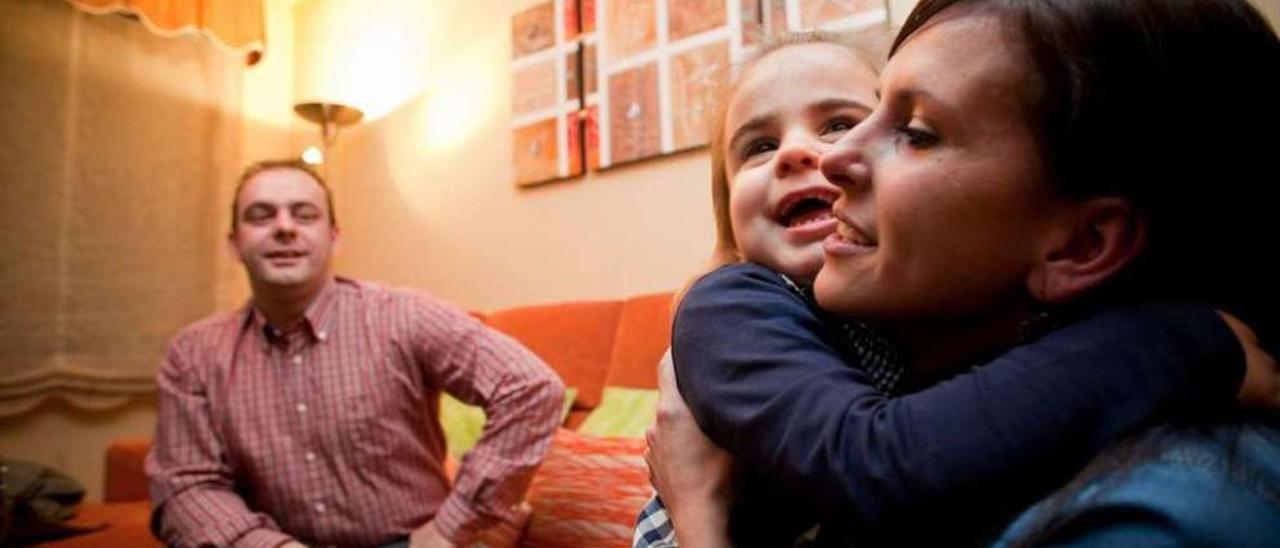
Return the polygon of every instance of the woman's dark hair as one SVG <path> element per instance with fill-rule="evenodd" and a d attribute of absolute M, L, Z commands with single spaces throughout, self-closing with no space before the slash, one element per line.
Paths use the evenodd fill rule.
<path fill-rule="evenodd" d="M 1042 86 L 1032 110 L 1053 191 L 1072 200 L 1114 195 L 1128 200 L 1147 223 L 1148 244 L 1141 256 L 1106 288 L 1107 298 L 1197 300 L 1234 313 L 1251 325 L 1274 353 L 1277 340 L 1276 311 L 1280 272 L 1276 267 L 1273 213 L 1280 174 L 1280 46 L 1274 29 L 1244 0 L 920 0 L 895 39 L 890 56 L 941 12 L 958 5 L 997 15 L 1028 54 Z"/>

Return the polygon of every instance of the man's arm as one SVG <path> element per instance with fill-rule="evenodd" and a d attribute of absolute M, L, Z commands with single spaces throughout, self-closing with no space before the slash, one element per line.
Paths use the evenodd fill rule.
<path fill-rule="evenodd" d="M 1241 348 L 1220 318 L 1209 308 L 1129 309 L 1092 318 L 1012 350 L 985 367 L 905 397 L 890 399 L 875 391 L 868 377 L 854 364 L 845 364 L 831 345 L 819 335 L 825 329 L 801 299 L 783 287 L 775 275 L 759 267 L 743 266 L 717 271 L 697 283 L 683 301 L 673 331 L 673 351 L 679 385 L 695 417 L 712 440 L 755 468 L 774 471 L 778 483 L 840 510 L 858 523 L 883 523 L 902 517 L 907 509 L 946 508 L 957 515 L 979 510 L 972 501 L 1021 501 L 1063 478 L 1108 442 L 1164 411 L 1225 408 L 1235 395 L 1242 373 Z"/>
<path fill-rule="evenodd" d="M 156 432 L 146 464 L 153 509 L 151 527 L 154 534 L 169 546 L 225 546 L 269 548 L 279 546 L 292 539 L 281 531 L 269 516 L 251 510 L 234 490 L 231 472 L 225 461 L 222 445 L 212 427 L 209 402 L 202 376 L 195 368 L 179 337 L 171 346 L 157 377 L 159 396 Z"/>
<path fill-rule="evenodd" d="M 518 506 L 538 465 L 542 462 L 561 419 L 564 387 L 557 375 L 537 357 L 511 338 L 488 328 L 453 307 L 425 304 L 417 316 L 415 354 L 445 391 L 464 402 L 482 407 L 486 415 L 484 431 L 476 446 L 462 459 L 453 490 L 445 500 L 430 525 L 453 544 L 462 545 L 497 520 L 515 523 Z"/>

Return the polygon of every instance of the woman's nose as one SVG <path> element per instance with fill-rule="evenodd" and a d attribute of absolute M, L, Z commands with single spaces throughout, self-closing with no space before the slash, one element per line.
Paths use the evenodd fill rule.
<path fill-rule="evenodd" d="M 847 190 L 862 187 L 869 186 L 870 170 L 866 155 L 857 141 L 851 139 L 845 138 L 838 142 L 820 158 L 820 169 L 825 178 L 833 184 Z"/>
<path fill-rule="evenodd" d="M 820 156 L 818 152 L 811 147 L 804 144 L 795 143 L 793 144 L 784 144 L 778 152 L 775 173 L 776 178 L 782 178 L 807 171 L 819 169 Z"/>

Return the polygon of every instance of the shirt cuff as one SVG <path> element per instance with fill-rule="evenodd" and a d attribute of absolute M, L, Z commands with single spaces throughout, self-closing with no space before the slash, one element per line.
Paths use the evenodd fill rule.
<path fill-rule="evenodd" d="M 276 530 L 264 528 L 257 528 L 249 531 L 236 540 L 232 545 L 236 548 L 274 548 L 294 539 L 288 535 Z"/>
<path fill-rule="evenodd" d="M 449 496 L 440 507 L 433 519 L 437 529 L 444 537 L 454 544 L 460 546 L 466 545 L 478 534 L 486 528 L 496 523 L 496 519 L 477 512 L 458 496 Z"/>

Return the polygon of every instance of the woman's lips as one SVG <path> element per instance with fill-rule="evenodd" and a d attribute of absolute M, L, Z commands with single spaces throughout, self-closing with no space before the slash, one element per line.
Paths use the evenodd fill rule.
<path fill-rule="evenodd" d="M 876 247 L 876 243 L 853 225 L 837 216 L 837 221 L 835 231 L 825 238 L 823 244 L 824 252 L 831 255 L 840 256 L 858 255 L 868 253 Z"/>

